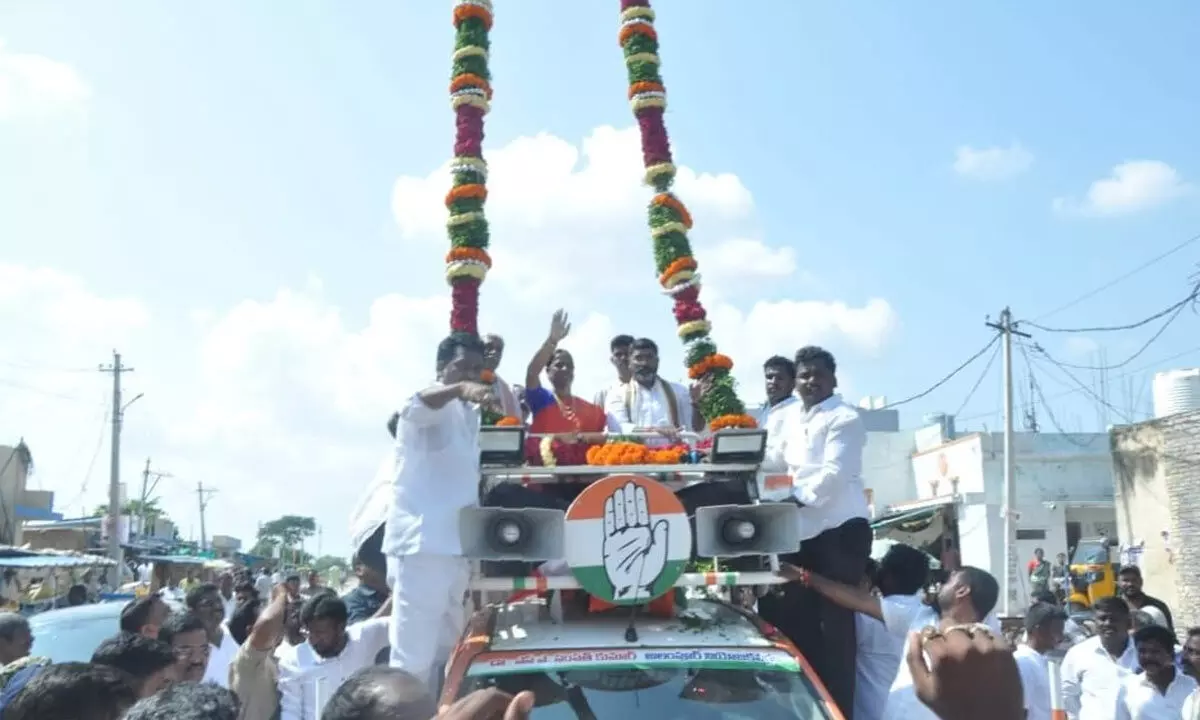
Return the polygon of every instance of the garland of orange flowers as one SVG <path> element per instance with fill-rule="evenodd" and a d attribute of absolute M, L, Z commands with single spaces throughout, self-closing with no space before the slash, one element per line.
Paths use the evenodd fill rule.
<path fill-rule="evenodd" d="M 628 442 L 615 442 L 594 446 L 588 449 L 586 460 L 589 465 L 604 466 L 639 465 L 668 465 L 681 464 L 688 451 L 687 447 L 677 446 L 662 448 L 650 448 L 640 443 Z"/>
<path fill-rule="evenodd" d="M 754 418 L 746 414 L 744 405 L 738 396 L 731 372 L 732 360 L 718 353 L 710 334 L 713 327 L 699 298 L 700 274 L 687 236 L 694 220 L 685 206 L 671 191 L 677 171 L 663 117 L 667 103 L 665 86 L 659 71 L 660 62 L 658 36 L 654 26 L 655 14 L 648 0 L 621 0 L 621 25 L 618 39 L 623 51 L 629 82 L 628 100 L 639 126 L 645 171 L 644 182 L 656 191 L 649 207 L 649 223 L 659 281 L 666 294 L 673 298 L 677 332 L 685 346 L 685 362 L 691 378 L 704 381 L 705 390 L 698 407 L 712 429 L 757 426 Z"/>

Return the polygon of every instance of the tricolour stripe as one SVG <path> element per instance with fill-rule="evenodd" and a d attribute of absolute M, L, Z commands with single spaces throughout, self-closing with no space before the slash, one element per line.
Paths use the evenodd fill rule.
<path fill-rule="evenodd" d="M 642 481 L 637 486 L 645 490 L 649 514 L 654 515 L 678 511 L 681 504 L 672 490 L 661 484 L 640 476 L 626 475 L 612 475 L 598 482 L 594 485 L 604 485 L 614 491 L 637 479 Z M 570 519 L 603 519 L 605 511 L 605 502 L 612 496 L 612 492 L 604 492 L 598 487 L 592 487 L 590 492 L 583 492 L 571 506 L 568 513 Z"/>

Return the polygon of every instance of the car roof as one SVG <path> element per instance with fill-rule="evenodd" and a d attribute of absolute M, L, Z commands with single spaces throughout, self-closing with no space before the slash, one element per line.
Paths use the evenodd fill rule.
<path fill-rule="evenodd" d="M 560 622 L 553 619 L 544 602 L 536 600 L 504 605 L 493 610 L 490 651 L 499 652 L 586 648 L 690 647 L 695 648 L 771 648 L 775 645 L 749 616 L 721 601 L 688 599 L 686 607 L 677 609 L 674 618 L 661 618 L 643 615 L 632 618 L 630 613 L 619 610 L 573 618 Z M 625 637 L 632 620 L 638 637 L 631 643 Z"/>
<path fill-rule="evenodd" d="M 48 623 L 65 622 L 113 617 L 118 617 L 126 603 L 118 601 L 87 604 L 70 607 L 49 610 L 30 616 L 29 621 L 31 625 L 35 626 Z"/>

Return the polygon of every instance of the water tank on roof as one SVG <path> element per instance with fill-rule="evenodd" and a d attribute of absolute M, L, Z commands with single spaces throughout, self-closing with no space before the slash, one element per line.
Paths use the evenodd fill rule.
<path fill-rule="evenodd" d="M 1200 368 L 1188 368 L 1160 372 L 1155 374 L 1152 385 L 1153 409 L 1155 417 L 1162 417 L 1200 409 Z"/>
<path fill-rule="evenodd" d="M 955 438 L 954 416 L 944 413 L 929 413 L 923 416 L 923 426 L 927 427 L 936 425 L 941 427 L 943 440 L 947 442 Z"/>

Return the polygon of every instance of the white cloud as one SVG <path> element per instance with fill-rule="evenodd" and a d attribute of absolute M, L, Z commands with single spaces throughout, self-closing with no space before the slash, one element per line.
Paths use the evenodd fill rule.
<path fill-rule="evenodd" d="M 1095 340 L 1086 336 L 1073 335 L 1068 337 L 1065 343 L 1066 350 L 1069 355 L 1075 358 L 1091 358 L 1100 348 L 1099 343 Z"/>
<path fill-rule="evenodd" d="M 76 110 L 82 107 L 89 97 L 89 88 L 70 65 L 40 55 L 14 52 L 6 49 L 4 43 L 0 40 L 0 120 L 23 117 L 34 119 L 65 110 Z"/>
<path fill-rule="evenodd" d="M 1130 214 L 1154 208 L 1194 192 L 1194 186 L 1186 183 L 1176 170 L 1164 162 L 1150 160 L 1128 161 L 1113 167 L 1109 177 L 1092 182 L 1082 202 L 1073 198 L 1059 198 L 1054 201 L 1054 208 L 1060 212 L 1090 216 L 1113 216 Z"/>
<path fill-rule="evenodd" d="M 375 299 L 365 317 L 336 303 L 317 280 L 222 309 L 200 304 L 151 328 L 137 302 L 95 299 L 76 281 L 51 272 L 15 269 L 14 281 L 0 284 L 0 320 L 35 312 L 14 345 L 43 348 L 29 356 L 70 358 L 71 364 L 102 362 L 108 345 L 56 350 L 78 333 L 126 346 L 145 400 L 126 420 L 124 477 L 135 483 L 146 454 L 177 478 L 164 484 L 164 502 L 185 533 L 198 529 L 195 482 L 220 490 L 209 506 L 207 529 L 252 540 L 256 522 L 286 513 L 314 515 L 325 527 L 324 550 L 346 553 L 346 517 L 386 448 L 385 420 L 404 396 L 431 379 L 433 349 L 448 323 L 448 293 L 441 289 L 431 297 L 388 295 Z M 574 329 L 565 344 L 578 358 L 577 392 L 585 397 L 611 382 L 607 343 L 617 331 L 651 336 L 663 347 L 663 374 L 679 380 L 685 375 L 668 300 L 656 288 L 644 217 L 647 192 L 639 186 L 637 139 L 630 132 L 601 127 L 583 143 L 582 150 L 549 135 L 523 138 L 490 153 L 489 205 L 496 270 L 486 283 L 481 327 L 504 334 L 508 350 L 501 372 L 510 382 L 523 382 L 524 364 L 544 337 L 552 309 L 563 304 L 572 312 Z M 822 343 L 834 351 L 877 351 L 897 324 L 895 313 L 883 299 L 858 307 L 837 301 L 760 301 L 763 287 L 774 281 L 795 298 L 798 251 L 790 247 L 772 247 L 759 238 L 752 195 L 736 176 L 698 173 L 683 167 L 678 190 L 695 215 L 697 251 L 706 275 L 723 292 L 705 295 L 719 344 L 738 362 L 735 372 L 749 401 L 761 397 L 761 362 L 772 354 L 789 354 L 802 344 Z M 78 475 L 61 459 L 82 442 L 90 456 L 99 426 L 96 401 L 105 392 L 104 377 L 90 372 L 90 413 L 63 426 L 0 418 L 0 433 L 26 435 L 54 488 L 68 496 Z M 441 171 L 426 178 L 399 178 L 392 203 L 403 242 L 445 247 L 443 197 L 449 177 Z M 89 503 L 102 501 L 106 467 L 103 453 L 88 490 Z M 106 329 L 95 318 L 114 315 L 129 318 L 119 329 Z M 7 407 L 8 391 L 0 385 L 0 405 Z M 126 341 L 120 328 L 142 331 Z"/>
<path fill-rule="evenodd" d="M 1008 147 L 996 146 L 978 149 L 967 145 L 961 146 L 956 149 L 953 169 L 957 174 L 974 180 L 985 181 L 996 181 L 1010 179 L 1027 171 L 1033 164 L 1034 156 L 1019 143 L 1014 142 Z"/>

